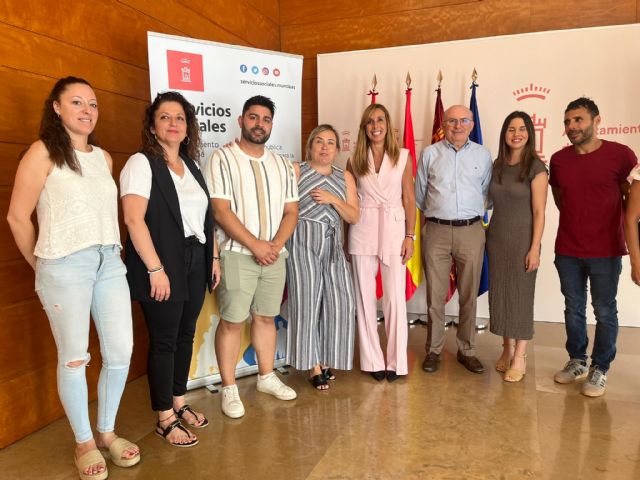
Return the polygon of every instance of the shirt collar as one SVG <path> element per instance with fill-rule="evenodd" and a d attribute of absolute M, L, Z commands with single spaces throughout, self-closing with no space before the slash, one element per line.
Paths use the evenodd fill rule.
<path fill-rule="evenodd" d="M 444 141 L 446 146 L 456 151 L 461 151 L 461 150 L 465 149 L 470 145 L 470 141 L 468 137 L 467 140 L 463 146 L 460 149 L 456 150 L 456 149 L 453 144 L 451 144 L 445 137 Z"/>

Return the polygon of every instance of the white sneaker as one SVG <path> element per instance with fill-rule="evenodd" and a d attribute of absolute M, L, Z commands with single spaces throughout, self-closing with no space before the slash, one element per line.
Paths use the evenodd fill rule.
<path fill-rule="evenodd" d="M 221 407 L 224 414 L 231 418 L 240 418 L 246 413 L 242 402 L 240 398 L 236 383 L 222 388 L 222 396 Z"/>
<path fill-rule="evenodd" d="M 602 396 L 605 392 L 607 380 L 606 374 L 601 371 L 596 367 L 592 366 L 589 370 L 588 378 L 582 387 L 581 393 L 586 396 L 591 397 L 597 397 Z"/>
<path fill-rule="evenodd" d="M 588 373 L 588 368 L 580 360 L 574 359 L 570 359 L 565 365 L 563 369 L 557 372 L 554 376 L 554 381 L 561 384 L 566 384 L 574 382 L 576 380 L 586 377 Z"/>
<path fill-rule="evenodd" d="M 258 375 L 256 387 L 258 391 L 272 395 L 281 400 L 294 400 L 297 396 L 296 392 L 291 388 L 284 384 L 274 372 L 273 372 L 265 378 L 261 378 L 261 375 Z"/>

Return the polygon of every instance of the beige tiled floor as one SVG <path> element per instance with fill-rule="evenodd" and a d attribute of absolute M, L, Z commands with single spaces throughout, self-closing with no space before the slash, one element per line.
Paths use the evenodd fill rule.
<path fill-rule="evenodd" d="M 448 332 L 446 350 L 440 371 L 431 375 L 421 371 L 425 327 L 418 326 L 410 328 L 410 376 L 393 384 L 379 383 L 358 371 L 339 372 L 330 392 L 313 391 L 303 374 L 294 372 L 284 378 L 300 393 L 294 402 L 282 402 L 255 391 L 255 378 L 241 379 L 238 383 L 247 413 L 243 419 L 232 420 L 220 415 L 220 396 L 201 389 L 189 393 L 189 401 L 206 413 L 212 425 L 197 432 L 201 443 L 193 449 L 173 449 L 152 433 L 154 418 L 149 408 L 145 378 L 127 385 L 118 424 L 119 433 L 140 444 L 144 458 L 138 466 L 126 470 L 110 465 L 110 479 L 123 479 L 409 479 L 640 479 L 640 329 L 621 328 L 618 356 L 612 368 L 606 397 L 593 400 L 579 395 L 579 385 L 554 385 L 552 375 L 565 361 L 563 324 L 537 324 L 535 341 L 529 350 L 527 375 L 521 384 L 506 384 L 492 368 L 502 340 L 486 332 L 478 335 L 478 355 L 488 368 L 484 375 L 470 374 L 455 361 L 455 331 Z M 0 479 L 77 479 L 72 460 L 72 437 L 64 418 L 0 452 Z"/>

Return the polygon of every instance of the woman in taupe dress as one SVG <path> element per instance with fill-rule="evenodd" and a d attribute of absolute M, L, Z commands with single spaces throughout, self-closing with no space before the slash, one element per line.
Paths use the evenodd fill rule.
<path fill-rule="evenodd" d="M 535 151 L 535 135 L 532 119 L 524 112 L 516 111 L 509 114 L 502 125 L 498 158 L 494 162 L 493 173 L 488 195 L 493 203 L 493 213 L 487 236 L 487 248 L 489 259 L 489 283 L 490 331 L 503 337 L 503 352 L 496 364 L 496 370 L 504 374 L 504 381 L 517 382 L 523 379 L 526 369 L 526 344 L 533 336 L 533 312 L 536 272 L 540 262 L 541 239 L 544 227 L 548 180 L 547 169 Z"/>

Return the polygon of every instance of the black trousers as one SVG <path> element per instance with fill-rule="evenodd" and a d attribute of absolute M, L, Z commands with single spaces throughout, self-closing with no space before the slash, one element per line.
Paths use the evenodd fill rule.
<path fill-rule="evenodd" d="M 148 378 L 152 408 L 155 412 L 173 409 L 173 396 L 185 395 L 192 353 L 196 322 L 203 304 L 206 287 L 205 246 L 190 238 L 186 241 L 185 260 L 189 299 L 184 301 L 140 302 L 149 334 L 148 369 Z"/>

